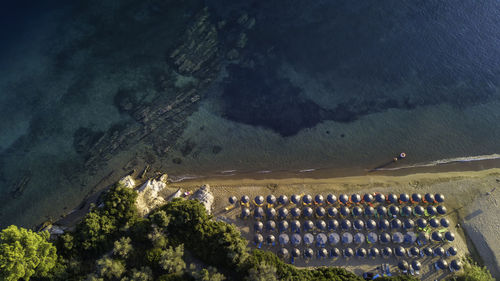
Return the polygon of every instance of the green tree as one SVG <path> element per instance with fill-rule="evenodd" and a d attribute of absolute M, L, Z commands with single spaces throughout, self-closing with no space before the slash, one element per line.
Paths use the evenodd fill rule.
<path fill-rule="evenodd" d="M 463 273 L 460 274 L 455 277 L 454 277 L 450 280 L 463 281 L 495 281 L 488 269 L 484 266 L 482 267 L 470 260 L 465 263 Z"/>
<path fill-rule="evenodd" d="M 127 258 L 132 250 L 133 250 L 133 247 L 131 243 L 131 238 L 127 237 L 123 237 L 118 240 L 114 242 L 113 254 L 119 257 L 123 258 Z"/>
<path fill-rule="evenodd" d="M 190 274 L 196 281 L 221 281 L 226 280 L 226 278 L 223 274 L 219 273 L 218 273 L 217 269 L 213 267 L 203 268 L 199 271 L 194 264 L 191 264 L 189 268 Z"/>
<path fill-rule="evenodd" d="M 76 233 L 81 244 L 82 250 L 90 250 L 97 251 L 101 250 L 106 247 L 109 242 L 109 238 L 116 230 L 116 224 L 115 220 L 111 217 L 103 215 L 96 211 L 90 211 L 84 218 L 77 226 Z"/>
<path fill-rule="evenodd" d="M 113 259 L 108 257 L 105 257 L 100 259 L 96 261 L 97 274 L 98 276 L 107 279 L 111 279 L 111 280 L 120 278 L 124 273 L 125 271 L 125 267 L 124 263 L 120 260 Z"/>
<path fill-rule="evenodd" d="M 130 277 L 126 277 L 121 280 L 122 281 L 152 281 L 153 279 L 153 274 L 152 270 L 148 267 L 142 267 L 140 270 L 136 269 L 135 268 L 131 270 Z"/>
<path fill-rule="evenodd" d="M 272 265 L 268 264 L 264 262 L 260 262 L 256 267 L 252 267 L 248 272 L 248 276 L 244 279 L 247 281 L 277 281 L 277 274 L 276 276 L 277 268 Z"/>
<path fill-rule="evenodd" d="M 166 228 L 170 222 L 170 216 L 167 215 L 165 211 L 161 210 L 157 210 L 159 211 L 154 212 L 150 217 L 151 222 L 161 228 Z"/>
<path fill-rule="evenodd" d="M 184 246 L 181 244 L 175 248 L 171 247 L 168 248 L 162 252 L 159 262 L 159 264 L 163 270 L 170 274 L 180 275 L 185 271 L 186 265 L 183 259 L 184 251 Z"/>
<path fill-rule="evenodd" d="M 0 279 L 9 281 L 21 279 L 28 280 L 33 276 L 45 277 L 55 265 L 57 260 L 56 248 L 51 243 L 47 241 L 50 236 L 48 232 L 38 233 L 12 225 L 4 229 L 0 234 Z"/>
<path fill-rule="evenodd" d="M 104 206 L 102 209 L 103 214 L 114 217 L 120 227 L 128 223 L 132 223 L 138 216 L 137 206 L 136 208 L 135 202 L 138 195 L 136 191 L 130 188 L 125 187 L 119 184 L 115 184 L 108 192 L 104 194 L 103 198 L 103 202 Z"/>

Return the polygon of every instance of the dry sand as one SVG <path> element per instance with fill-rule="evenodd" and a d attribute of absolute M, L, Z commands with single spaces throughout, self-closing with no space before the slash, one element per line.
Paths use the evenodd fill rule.
<path fill-rule="evenodd" d="M 277 196 L 281 194 L 289 195 L 306 193 L 313 194 L 368 192 L 395 193 L 405 192 L 410 193 L 415 192 L 424 193 L 428 192 L 445 194 L 446 199 L 445 204 L 448 209 L 448 217 L 452 223 L 450 227 L 457 235 L 457 239 L 453 243 L 459 250 L 460 255 L 472 254 L 476 258 L 481 259 L 496 278 L 500 278 L 498 253 L 500 253 L 499 232 L 500 221 L 498 201 L 500 197 L 500 168 L 479 171 L 432 173 L 415 174 L 402 176 L 389 176 L 371 175 L 351 177 L 320 179 L 298 178 L 274 179 L 226 179 L 222 178 L 187 181 L 178 183 L 171 183 L 168 187 L 181 188 L 187 190 L 193 190 L 202 184 L 209 183 L 215 196 L 214 215 L 236 224 L 247 238 L 253 235 L 248 227 L 253 225 L 252 221 L 243 221 L 237 218 L 239 210 L 224 211 L 224 208 L 228 206 L 227 199 L 230 195 L 240 196 L 246 194 L 250 196 L 273 194 Z M 385 261 L 395 266 L 397 262 L 394 258 L 387 261 L 381 259 L 371 260 L 359 260 L 353 259 L 347 261 L 341 259 L 335 262 L 328 260 L 318 260 L 314 259 L 306 265 L 301 259 L 295 264 L 299 266 L 315 266 L 326 265 L 343 266 L 359 274 L 365 271 L 372 270 Z M 424 280 L 442 279 L 445 275 L 436 273 L 431 267 L 433 260 L 424 260 L 420 278 Z M 459 223 L 462 227 L 454 227 Z M 463 232 L 465 228 L 467 235 Z"/>

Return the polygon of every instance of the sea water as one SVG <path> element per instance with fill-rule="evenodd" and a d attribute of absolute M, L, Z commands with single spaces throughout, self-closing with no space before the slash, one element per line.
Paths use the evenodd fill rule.
<path fill-rule="evenodd" d="M 495 160 L 500 152 L 500 92 L 500 4 L 494 0 L 477 3 L 430 1 L 423 3 L 412 1 L 232 1 L 194 1 L 191 10 L 171 4 L 170 13 L 165 15 L 162 4 L 152 1 L 128 9 L 109 1 L 92 2 L 78 1 L 62 6 L 55 2 L 35 5 L 28 1 L 2 8 L 2 13 L 11 17 L 3 17 L 0 64 L 0 226 L 13 223 L 29 226 L 75 208 L 99 180 L 134 156 L 140 158 L 154 150 L 150 144 L 135 143 L 125 155 L 112 155 L 106 167 L 100 168 L 90 177 L 78 178 L 85 160 L 75 149 L 75 132 L 83 127 L 95 132 L 104 132 L 115 125 L 130 122 L 131 117 L 119 111 L 113 98 L 121 88 L 138 88 L 145 99 L 155 91 L 156 84 L 154 72 L 168 68 L 166 54 L 185 31 L 160 19 L 167 17 L 191 18 L 201 6 L 207 5 L 214 26 L 223 26 L 225 19 L 241 18 L 242 26 L 236 34 L 224 34 L 222 27 L 219 32 L 220 48 L 224 50 L 238 38 L 246 38 L 246 43 L 235 47 L 239 55 L 237 59 L 225 59 L 226 53 L 220 53 L 220 67 L 213 82 L 203 90 L 202 99 L 167 152 L 155 155 L 154 168 L 168 173 L 172 181 L 211 176 L 271 177 L 286 172 L 305 177 L 318 170 L 331 171 L 332 176 L 368 173 L 468 161 Z M 15 187 L 26 178 L 30 178 L 23 190 L 16 196 Z M 393 163 L 392 158 L 405 151 L 408 158 Z M 91 13 L 92 5 L 100 5 L 97 13 Z M 239 25 L 238 21 L 225 20 L 227 25 Z"/>

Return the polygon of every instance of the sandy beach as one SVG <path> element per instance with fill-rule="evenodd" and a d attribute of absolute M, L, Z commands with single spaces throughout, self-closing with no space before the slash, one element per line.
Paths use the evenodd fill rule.
<path fill-rule="evenodd" d="M 498 243 L 500 219 L 497 214 L 500 197 L 500 183 L 500 168 L 478 171 L 443 172 L 435 173 L 422 173 L 400 176 L 372 175 L 318 179 L 306 178 L 259 179 L 229 178 L 220 178 L 197 180 L 189 180 L 168 185 L 172 191 L 181 188 L 185 190 L 193 190 L 203 184 L 209 184 L 215 196 L 215 200 L 213 213 L 215 217 L 234 223 L 239 226 L 245 236 L 249 238 L 254 234 L 248 228 L 254 223 L 238 219 L 239 209 L 225 211 L 224 208 L 228 206 L 227 200 L 228 196 L 234 195 L 238 197 L 245 194 L 252 198 L 257 195 L 279 194 L 328 194 L 376 192 L 386 193 L 428 193 L 442 193 L 446 198 L 445 204 L 448 209 L 448 218 L 451 222 L 450 228 L 458 235 L 453 245 L 459 249 L 459 256 L 471 255 L 476 259 L 485 264 L 496 278 L 500 277 L 499 272 L 500 265 L 498 255 L 500 248 Z M 378 260 L 359 260 L 353 259 L 347 262 L 343 260 L 335 261 L 314 259 L 306 264 L 301 261 L 296 262 L 297 266 L 318 266 L 325 265 L 344 266 L 360 275 L 363 271 L 373 270 L 383 262 Z M 440 279 L 446 275 L 436 273 L 431 267 L 432 260 L 423 263 L 421 277 L 425 280 Z M 392 264 L 398 263 L 393 259 Z"/>

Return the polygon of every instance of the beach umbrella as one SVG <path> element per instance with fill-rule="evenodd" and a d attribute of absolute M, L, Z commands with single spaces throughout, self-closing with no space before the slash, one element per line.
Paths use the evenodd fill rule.
<path fill-rule="evenodd" d="M 314 253 L 313 249 L 309 248 L 307 248 L 304 252 L 304 258 L 309 259 L 311 259 L 313 257 Z"/>
<path fill-rule="evenodd" d="M 384 258 L 388 258 L 392 256 L 393 254 L 393 253 L 392 249 L 388 247 L 384 247 L 382 250 L 382 257 Z"/>
<path fill-rule="evenodd" d="M 275 196 L 271 194 L 272 195 L 268 195 L 266 199 L 267 203 L 273 205 L 276 203 L 276 198 Z"/>
<path fill-rule="evenodd" d="M 273 208 L 268 208 L 266 212 L 267 217 L 268 219 L 272 219 L 276 217 L 276 210 Z"/>
<path fill-rule="evenodd" d="M 382 217 L 385 217 L 387 214 L 387 209 L 383 206 L 381 205 L 377 207 L 377 214 Z"/>
<path fill-rule="evenodd" d="M 273 245 L 274 247 L 275 240 L 275 236 L 273 235 L 269 235 L 266 237 L 266 241 L 268 245 Z"/>
<path fill-rule="evenodd" d="M 388 195 L 387 200 L 390 202 L 388 203 L 394 204 L 398 203 L 398 196 L 396 194 L 392 194 L 392 193 Z"/>
<path fill-rule="evenodd" d="M 411 195 L 411 199 L 412 203 L 417 203 L 421 202 L 422 198 L 422 196 L 418 193 L 414 193 Z"/>
<path fill-rule="evenodd" d="M 342 234 L 341 239 L 342 243 L 345 244 L 351 244 L 353 241 L 353 235 L 351 233 L 347 232 L 346 232 Z"/>
<path fill-rule="evenodd" d="M 366 203 L 371 203 L 374 199 L 373 195 L 368 193 L 367 193 L 363 195 L 363 201 Z"/>
<path fill-rule="evenodd" d="M 288 209 L 284 208 L 280 208 L 278 211 L 278 215 L 280 219 L 286 219 L 288 215 Z"/>
<path fill-rule="evenodd" d="M 366 239 L 364 234 L 357 232 L 359 233 L 355 233 L 353 237 L 353 242 L 357 244 L 361 244 L 365 242 L 365 238 Z"/>
<path fill-rule="evenodd" d="M 300 221 L 296 220 L 292 220 L 290 223 L 290 227 L 292 232 L 300 233 L 298 232 L 300 232 L 300 228 L 301 226 Z"/>
<path fill-rule="evenodd" d="M 324 199 L 322 195 L 318 194 L 315 197 L 315 203 L 319 205 L 323 204 L 324 203 Z"/>
<path fill-rule="evenodd" d="M 435 207 L 431 205 L 428 205 L 426 211 L 427 209 L 427 215 L 432 217 L 432 216 L 436 215 L 437 211 Z"/>
<path fill-rule="evenodd" d="M 332 194 L 328 194 L 327 196 L 327 200 L 328 204 L 335 204 L 337 200 L 337 197 L 336 196 Z"/>
<path fill-rule="evenodd" d="M 447 256 L 453 256 L 457 255 L 458 251 L 456 247 L 452 246 L 448 248 L 447 253 L 446 251 Z"/>
<path fill-rule="evenodd" d="M 401 210 L 401 215 L 404 216 L 410 216 L 412 213 L 412 208 L 409 206 L 404 206 Z"/>
<path fill-rule="evenodd" d="M 332 232 L 328 234 L 328 241 L 331 245 L 335 245 L 339 243 L 340 241 L 340 237 L 338 233 Z"/>
<path fill-rule="evenodd" d="M 392 234 L 392 242 L 398 244 L 402 243 L 404 241 L 404 237 L 402 233 L 400 232 L 396 232 Z"/>
<path fill-rule="evenodd" d="M 390 242 L 391 241 L 391 237 L 389 233 L 384 232 L 379 235 L 379 239 L 380 243 L 385 244 Z"/>
<path fill-rule="evenodd" d="M 357 204 L 361 202 L 361 196 L 358 194 L 352 194 L 351 197 L 351 202 Z"/>
<path fill-rule="evenodd" d="M 293 245 L 297 245 L 301 244 L 302 239 L 300 235 L 296 233 L 295 233 L 291 235 L 291 242 Z"/>
<path fill-rule="evenodd" d="M 334 219 L 330 219 L 332 220 L 328 220 L 328 229 L 330 230 L 334 230 L 332 231 L 338 230 L 339 226 L 339 224 L 338 220 Z"/>
<path fill-rule="evenodd" d="M 438 205 L 436 208 L 438 214 L 440 215 L 444 215 L 448 212 L 447 211 L 446 207 L 442 205 Z"/>
<path fill-rule="evenodd" d="M 391 220 L 391 229 L 394 230 L 398 230 L 402 228 L 402 224 L 401 220 L 400 220 L 396 218 L 396 219 Z"/>
<path fill-rule="evenodd" d="M 265 227 L 267 231 L 275 231 L 276 227 L 276 223 L 272 220 L 267 220 L 269 221 L 266 221 Z"/>
<path fill-rule="evenodd" d="M 313 213 L 313 209 L 311 207 L 307 207 L 303 209 L 303 217 L 308 218 L 306 217 L 311 217 Z"/>
<path fill-rule="evenodd" d="M 340 210 L 340 214 L 345 217 L 349 215 L 350 213 L 350 209 L 346 206 L 341 206 Z"/>
<path fill-rule="evenodd" d="M 236 196 L 230 196 L 228 199 L 229 203 L 232 204 L 236 204 L 238 199 L 237 198 Z"/>
<path fill-rule="evenodd" d="M 438 247 L 433 250 L 435 251 L 433 251 L 435 256 L 439 256 L 442 257 L 445 255 L 445 251 L 442 247 Z"/>
<path fill-rule="evenodd" d="M 438 228 L 440 225 L 439 220 L 435 218 L 433 218 L 429 221 L 429 225 L 433 228 Z"/>
<path fill-rule="evenodd" d="M 289 253 L 287 249 L 285 248 L 281 248 L 278 253 L 278 256 L 282 258 L 284 258 L 288 257 Z"/>
<path fill-rule="evenodd" d="M 425 256 L 432 256 L 433 254 L 433 252 L 432 248 L 428 247 L 424 247 L 422 251 Z"/>
<path fill-rule="evenodd" d="M 420 250 L 416 247 L 411 247 L 408 251 L 408 255 L 412 257 L 415 257 L 420 255 Z"/>
<path fill-rule="evenodd" d="M 429 203 L 431 204 L 435 202 L 435 200 L 434 195 L 430 193 L 426 193 L 424 196 L 424 201 L 425 203 Z"/>
<path fill-rule="evenodd" d="M 312 196 L 308 194 L 307 194 L 303 196 L 302 199 L 303 204 L 308 205 L 312 203 Z"/>
<path fill-rule="evenodd" d="M 461 269 L 462 267 L 462 263 L 458 260 L 452 260 L 450 263 L 450 269 L 453 271 L 457 271 Z"/>
<path fill-rule="evenodd" d="M 411 245 L 415 243 L 417 239 L 417 235 L 413 232 L 408 232 L 404 234 L 404 243 L 409 244 Z"/>
<path fill-rule="evenodd" d="M 418 235 L 417 240 L 417 244 L 422 245 L 424 245 L 428 243 L 430 238 L 428 233 L 426 232 L 420 232 Z"/>
<path fill-rule="evenodd" d="M 414 207 L 413 214 L 416 216 L 421 216 L 425 214 L 425 208 L 420 205 L 418 205 Z"/>
<path fill-rule="evenodd" d="M 444 227 L 449 227 L 450 223 L 448 219 L 444 218 L 441 218 L 440 221 L 441 226 Z"/>
<path fill-rule="evenodd" d="M 438 193 L 436 194 L 435 195 L 435 202 L 438 203 L 443 203 L 445 199 L 444 195 Z"/>
<path fill-rule="evenodd" d="M 416 223 L 418 227 L 423 228 L 425 228 L 426 227 L 428 223 L 426 219 L 422 218 L 418 218 L 420 219 L 417 219 Z"/>
<path fill-rule="evenodd" d="M 343 204 L 347 204 L 349 201 L 349 196 L 345 194 L 341 194 L 339 197 L 339 203 Z"/>
<path fill-rule="evenodd" d="M 355 219 L 357 220 L 354 220 L 353 224 L 353 228 L 358 231 L 359 231 L 363 230 L 364 226 L 365 225 L 363 221 L 359 219 Z"/>
<path fill-rule="evenodd" d="M 448 264 L 446 260 L 441 259 L 439 260 L 435 263 L 436 268 L 439 269 L 444 270 L 448 268 Z"/>
<path fill-rule="evenodd" d="M 444 236 L 445 236 L 445 239 L 450 242 L 454 241 L 455 240 L 455 236 L 452 232 L 448 231 L 447 231 Z"/>
<path fill-rule="evenodd" d="M 399 207 L 395 206 L 396 205 L 391 205 L 389 208 L 388 212 L 389 216 L 395 217 L 399 215 L 400 210 Z"/>
<path fill-rule="evenodd" d="M 411 219 L 408 218 L 403 221 L 403 225 L 404 229 L 409 230 L 409 229 L 413 229 L 415 225 L 414 221 Z"/>
<path fill-rule="evenodd" d="M 412 269 L 416 271 L 419 271 L 421 268 L 421 263 L 417 260 L 413 260 L 411 264 Z"/>
<path fill-rule="evenodd" d="M 365 206 L 364 212 L 365 216 L 370 217 L 374 216 L 375 213 L 375 209 L 372 207 L 371 206 L 367 206 L 366 208 Z"/>
<path fill-rule="evenodd" d="M 403 260 L 401 260 L 400 262 L 399 260 L 398 267 L 399 269 L 403 271 L 409 270 L 408 269 L 409 265 L 407 261 Z"/>
<path fill-rule="evenodd" d="M 367 256 L 367 252 L 365 248 L 358 248 L 356 251 L 356 256 L 359 258 L 365 258 Z"/>
<path fill-rule="evenodd" d="M 249 208 L 242 208 L 241 213 L 241 217 L 243 218 L 245 218 L 251 215 L 249 214 L 251 213 Z"/>
<path fill-rule="evenodd" d="M 306 220 L 308 221 L 304 221 L 303 226 L 304 231 L 309 231 L 313 230 L 314 226 L 314 223 L 310 220 Z"/>
<path fill-rule="evenodd" d="M 255 197 L 254 201 L 255 205 L 260 206 L 264 203 L 264 197 L 260 195 L 259 195 Z"/>
<path fill-rule="evenodd" d="M 285 220 L 278 222 L 278 228 L 280 232 L 284 232 L 288 230 L 289 225 L 287 221 Z"/>
<path fill-rule="evenodd" d="M 316 210 L 316 214 L 318 217 L 322 217 L 325 216 L 326 211 L 325 210 L 323 207 L 317 207 Z"/>
<path fill-rule="evenodd" d="M 352 248 L 345 248 L 344 251 L 344 257 L 349 258 L 353 256 L 354 254 L 354 252 Z"/>
<path fill-rule="evenodd" d="M 406 252 L 405 248 L 401 246 L 396 246 L 394 249 L 394 253 L 396 257 L 401 257 L 405 256 Z"/>
<path fill-rule="evenodd" d="M 249 196 L 245 195 L 244 194 L 241 198 L 241 204 L 246 204 L 250 202 L 250 200 Z"/>
<path fill-rule="evenodd" d="M 410 198 L 410 197 L 407 193 L 403 193 L 401 194 L 400 195 L 400 201 L 404 203 L 405 203 L 409 202 Z"/>
<path fill-rule="evenodd" d="M 309 245 L 313 243 L 314 242 L 314 238 L 312 234 L 311 233 L 307 233 L 303 236 L 303 240 L 306 245 Z"/>
<path fill-rule="evenodd" d="M 301 200 L 301 197 L 299 195 L 295 194 L 293 196 L 292 194 L 291 201 L 292 203 L 297 205 L 300 204 Z"/>
<path fill-rule="evenodd" d="M 282 245 L 287 245 L 289 242 L 289 236 L 286 234 L 281 234 L 278 236 L 279 244 Z"/>
<path fill-rule="evenodd" d="M 328 254 L 328 251 L 324 248 L 322 248 L 318 250 L 318 258 L 326 258 Z"/>
<path fill-rule="evenodd" d="M 352 225 L 350 221 L 345 219 L 341 221 L 340 225 L 342 230 L 346 231 L 350 230 Z"/>
<path fill-rule="evenodd" d="M 328 215 L 331 217 L 335 217 L 338 215 L 338 211 L 337 208 L 333 207 L 329 207 L 328 210 Z"/>
<path fill-rule="evenodd" d="M 262 232 L 264 226 L 262 222 L 258 221 L 257 220 L 254 224 L 254 231 L 257 232 Z"/>
<path fill-rule="evenodd" d="M 386 219 L 381 219 L 378 224 L 380 229 L 383 230 L 387 230 L 389 228 L 390 224 L 388 220 Z"/>
<path fill-rule="evenodd" d="M 256 245 L 258 245 L 264 241 L 264 239 L 262 235 L 258 233 L 256 235 L 255 233 L 253 240 Z"/>
<path fill-rule="evenodd" d="M 295 248 L 291 250 L 291 256 L 294 258 L 298 258 L 300 255 L 300 250 L 296 248 Z"/>
<path fill-rule="evenodd" d="M 339 256 L 340 258 L 341 253 L 339 249 L 337 248 L 333 248 L 331 249 L 330 250 L 330 255 L 329 253 L 330 258 L 337 259 Z"/>
<path fill-rule="evenodd" d="M 258 207 L 254 209 L 254 217 L 255 219 L 259 219 L 263 217 L 264 216 L 264 212 L 263 208 L 259 207 Z"/>
<path fill-rule="evenodd" d="M 378 248 L 370 248 L 368 252 L 368 256 L 372 258 L 377 258 L 380 254 L 380 250 L 379 252 Z"/>
<path fill-rule="evenodd" d="M 324 220 L 317 220 L 316 223 L 317 230 L 318 229 L 321 231 L 327 230 L 326 229 L 327 226 Z"/>
<path fill-rule="evenodd" d="M 441 233 L 434 231 L 434 233 L 433 231 L 431 235 L 432 239 L 433 240 L 439 242 L 441 242 L 443 238 L 441 234 Z"/>
<path fill-rule="evenodd" d="M 366 235 L 366 239 L 367 243 L 372 244 L 377 242 L 378 241 L 378 237 L 376 233 L 372 232 L 370 232 Z"/>
<path fill-rule="evenodd" d="M 370 219 L 366 221 L 366 227 L 368 230 L 372 230 L 376 229 L 377 225 L 376 221 L 372 219 Z"/>
<path fill-rule="evenodd" d="M 359 216 L 363 214 L 363 212 L 362 208 L 361 208 L 358 206 L 357 206 L 353 208 L 352 211 L 352 215 L 355 216 Z"/>
<path fill-rule="evenodd" d="M 280 195 L 278 199 L 278 203 L 282 205 L 286 205 L 287 204 L 289 200 L 287 196 L 285 195 Z"/>
<path fill-rule="evenodd" d="M 318 248 L 319 247 L 324 247 L 326 244 L 328 240 L 326 234 L 322 233 L 320 233 L 316 235 L 316 240 Z"/>
<path fill-rule="evenodd" d="M 298 208 L 292 208 L 291 211 L 291 215 L 296 218 L 300 217 L 301 213 L 301 210 Z"/>
<path fill-rule="evenodd" d="M 377 202 L 381 204 L 385 202 L 386 200 L 385 195 L 381 193 L 377 193 L 375 196 L 376 203 Z"/>

